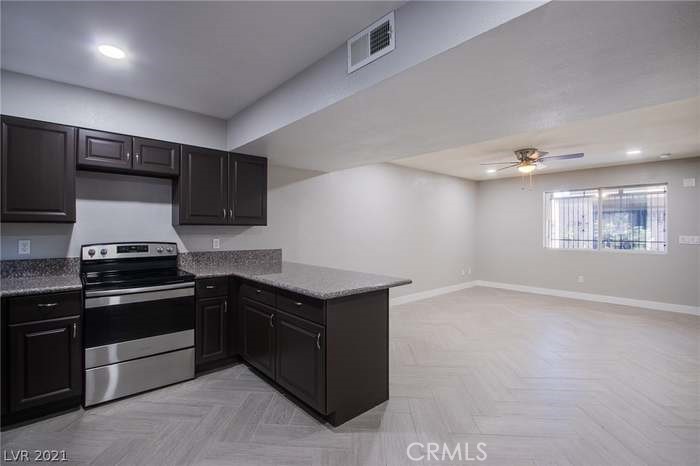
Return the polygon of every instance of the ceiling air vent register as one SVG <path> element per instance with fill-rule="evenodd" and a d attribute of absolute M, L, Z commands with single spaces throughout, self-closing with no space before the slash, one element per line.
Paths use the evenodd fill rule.
<path fill-rule="evenodd" d="M 394 13 L 393 11 L 388 14 L 351 38 L 347 43 L 347 52 L 348 74 L 372 62 L 395 49 L 395 42 Z"/>

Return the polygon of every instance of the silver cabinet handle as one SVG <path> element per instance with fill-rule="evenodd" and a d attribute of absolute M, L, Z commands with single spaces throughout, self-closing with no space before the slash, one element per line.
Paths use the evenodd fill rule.
<path fill-rule="evenodd" d="M 74 322 L 72 325 L 72 338 L 75 339 L 77 335 L 77 323 Z"/>
<path fill-rule="evenodd" d="M 298 307 L 300 307 L 304 304 L 301 302 L 296 302 L 294 304 Z"/>
<path fill-rule="evenodd" d="M 139 153 L 136 153 L 134 154 L 136 163 L 139 163 Z"/>
<path fill-rule="evenodd" d="M 208 285 L 204 287 L 207 289 L 214 289 L 217 287 L 214 285 Z"/>
<path fill-rule="evenodd" d="M 130 152 L 127 152 L 126 155 L 126 160 L 129 161 L 130 161 L 131 156 Z"/>
<path fill-rule="evenodd" d="M 227 212 L 225 208 L 223 210 L 222 208 L 224 220 L 226 218 L 227 214 Z"/>
<path fill-rule="evenodd" d="M 320 343 L 321 333 L 318 333 L 317 336 L 316 341 L 316 345 L 319 350 L 321 349 Z"/>
<path fill-rule="evenodd" d="M 263 293 L 262 292 L 262 290 L 261 289 L 257 289 L 255 290 L 257 294 Z"/>
<path fill-rule="evenodd" d="M 231 209 L 229 209 L 229 218 L 231 218 L 232 220 L 233 216 L 233 210 Z"/>
<path fill-rule="evenodd" d="M 227 301 L 224 301 L 224 313 L 227 313 Z"/>
<path fill-rule="evenodd" d="M 270 314 L 269 317 L 269 321 L 270 327 L 274 327 L 273 318 L 274 320 L 274 314 Z"/>
<path fill-rule="evenodd" d="M 53 303 L 41 303 L 37 304 L 37 307 L 40 308 L 50 308 L 55 307 L 60 303 L 56 302 L 51 302 Z"/>

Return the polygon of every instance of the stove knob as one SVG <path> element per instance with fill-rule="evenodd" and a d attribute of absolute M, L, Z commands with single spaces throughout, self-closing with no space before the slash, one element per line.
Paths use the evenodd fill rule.
<path fill-rule="evenodd" d="M 167 247 L 166 250 L 168 253 L 172 253 L 173 252 L 173 248 L 171 247 Z"/>
<path fill-rule="evenodd" d="M 162 253 L 163 252 L 163 248 L 161 247 L 159 247 L 155 250 L 159 253 Z"/>
<path fill-rule="evenodd" d="M 104 256 L 105 255 L 106 255 L 108 251 L 107 250 L 106 248 L 102 248 L 100 251 L 100 254 Z"/>
<path fill-rule="evenodd" d="M 95 250 L 91 248 L 88 251 L 88 253 L 90 257 L 94 256 L 95 252 Z"/>

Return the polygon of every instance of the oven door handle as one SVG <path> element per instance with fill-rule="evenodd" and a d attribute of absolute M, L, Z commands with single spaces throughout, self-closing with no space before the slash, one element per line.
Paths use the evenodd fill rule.
<path fill-rule="evenodd" d="M 95 297 L 86 297 L 85 302 L 85 310 L 95 308 L 145 302 L 187 297 L 193 297 L 195 293 L 193 286 L 188 288 L 169 289 L 158 291 L 153 291 L 118 295 Z"/>
<path fill-rule="evenodd" d="M 90 291 L 86 291 L 85 295 L 87 298 L 100 296 L 123 295 L 128 294 L 150 292 L 155 291 L 188 288 L 194 288 L 194 282 L 183 282 L 185 283 L 180 283 L 133 288 Z"/>

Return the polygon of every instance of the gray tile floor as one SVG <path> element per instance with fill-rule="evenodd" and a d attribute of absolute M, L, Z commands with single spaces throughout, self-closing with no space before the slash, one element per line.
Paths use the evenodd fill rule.
<path fill-rule="evenodd" d="M 391 308 L 391 400 L 338 428 L 317 422 L 240 364 L 181 384 L 84 411 L 78 411 L 3 433 L 3 449 L 66 449 L 70 464 L 133 465 L 139 464 L 330 465 L 469 464 L 545 465 L 700 464 L 700 318 L 484 288 L 476 288 Z M 472 457 L 478 441 L 486 443 L 487 462 L 409 461 L 405 449 L 412 442 L 446 442 L 450 448 L 468 441 Z"/>

